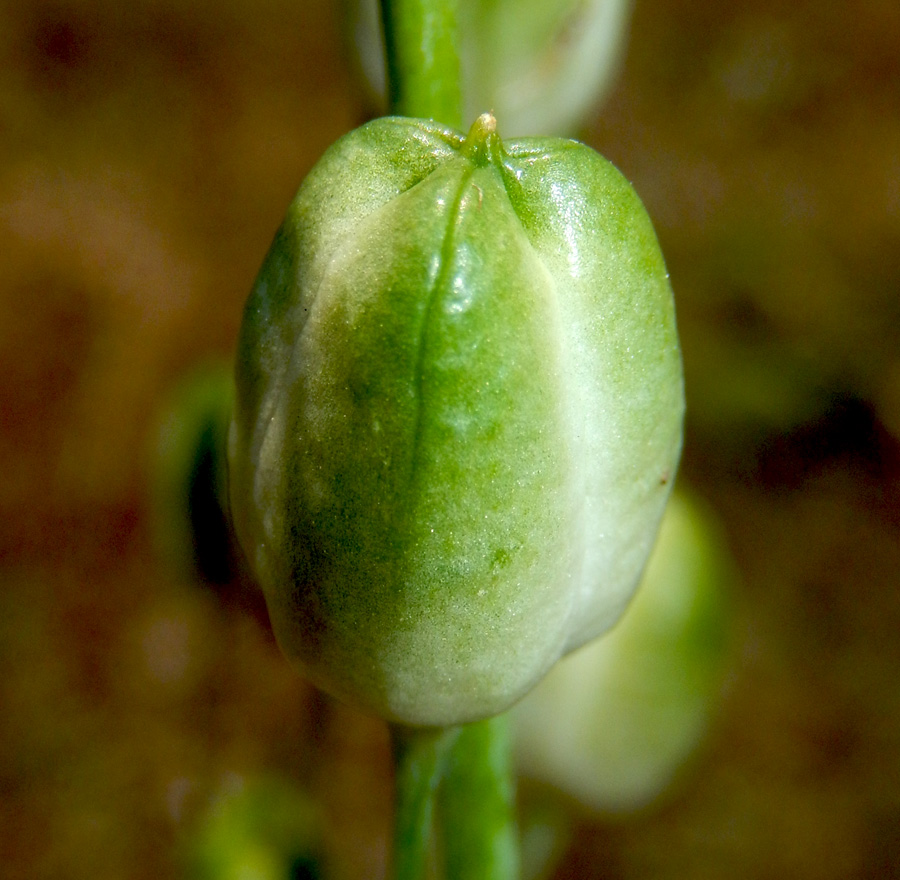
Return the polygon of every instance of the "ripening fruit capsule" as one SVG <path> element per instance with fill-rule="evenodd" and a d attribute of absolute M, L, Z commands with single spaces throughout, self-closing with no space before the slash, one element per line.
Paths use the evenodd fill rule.
<path fill-rule="evenodd" d="M 393 721 L 416 725 L 455 725 L 500 713 L 531 689 L 560 656 L 603 632 L 618 619 L 637 583 L 656 533 L 680 453 L 683 400 L 682 374 L 671 291 L 655 234 L 640 201 L 619 172 L 593 150 L 573 141 L 544 137 L 501 143 L 493 117 L 485 113 L 466 136 L 430 121 L 382 117 L 337 140 L 305 179 L 277 234 L 246 307 L 237 356 L 237 396 L 230 436 L 231 500 L 237 534 L 266 596 L 276 636 L 284 652 L 317 685 L 348 702 Z"/>

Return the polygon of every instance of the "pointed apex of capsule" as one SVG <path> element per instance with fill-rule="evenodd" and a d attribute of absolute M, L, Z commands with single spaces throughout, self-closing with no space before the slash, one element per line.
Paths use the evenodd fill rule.
<path fill-rule="evenodd" d="M 463 152 L 475 163 L 479 165 L 485 165 L 498 155 L 501 145 L 500 138 L 497 132 L 497 120 L 490 111 L 480 115 L 473 123 L 463 145 Z"/>

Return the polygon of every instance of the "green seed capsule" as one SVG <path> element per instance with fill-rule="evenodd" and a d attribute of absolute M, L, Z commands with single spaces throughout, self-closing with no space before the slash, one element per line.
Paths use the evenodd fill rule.
<path fill-rule="evenodd" d="M 430 121 L 380 118 L 346 135 L 330 148 L 303 183 L 270 250 L 247 305 L 238 349 L 236 406 L 230 435 L 231 495 L 236 531 L 265 592 L 277 638 L 286 654 L 320 687 L 370 712 L 411 725 L 449 725 L 502 712 L 531 688 L 561 656 L 610 627 L 623 612 L 651 548 L 680 452 L 683 399 L 681 369 L 671 292 L 655 235 L 639 200 L 622 176 L 593 150 L 575 142 L 550 138 L 500 142 L 492 115 L 484 114 L 466 137 Z"/>

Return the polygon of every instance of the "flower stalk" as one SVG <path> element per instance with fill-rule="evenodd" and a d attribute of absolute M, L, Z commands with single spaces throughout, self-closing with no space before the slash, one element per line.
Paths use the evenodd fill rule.
<path fill-rule="evenodd" d="M 433 846 L 436 797 L 440 788 L 439 816 L 447 880 L 514 880 L 518 875 L 518 848 L 513 817 L 514 803 L 508 724 L 504 716 L 455 728 L 414 730 L 392 725 L 396 773 L 396 802 L 394 860 L 394 880 L 424 880 Z M 382 15 L 387 53 L 390 110 L 391 114 L 432 119 L 457 128 L 461 127 L 461 82 L 457 38 L 457 0 L 382 0 Z M 486 151 L 489 132 L 483 132 L 482 146 Z"/>
<path fill-rule="evenodd" d="M 457 40 L 457 0 L 382 0 L 382 16 L 387 58 L 390 114 L 431 119 L 459 129 L 461 122 L 461 101 L 460 68 Z"/>

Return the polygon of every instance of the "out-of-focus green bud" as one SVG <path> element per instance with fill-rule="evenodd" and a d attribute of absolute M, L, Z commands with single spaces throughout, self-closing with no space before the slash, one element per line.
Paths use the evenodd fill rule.
<path fill-rule="evenodd" d="M 213 803 L 193 836 L 186 843 L 185 864 L 188 880 L 284 880 L 288 878 L 316 878 L 320 876 L 321 823 L 315 806 L 305 793 L 281 780 L 238 780 L 233 791 L 223 792 Z"/>
<path fill-rule="evenodd" d="M 238 350 L 236 403 L 230 438 L 232 512 L 238 535 L 265 593 L 282 650 L 321 688 L 388 719 L 416 725 L 452 725 L 498 714 L 526 693 L 561 656 L 612 626 L 633 592 L 653 542 L 679 455 L 683 405 L 681 367 L 671 291 L 652 225 L 632 188 L 608 162 L 583 144 L 553 138 L 500 142 L 492 115 L 484 114 L 466 137 L 429 121 L 380 118 L 345 136 L 330 148 L 304 181 L 270 250 L 247 305 Z"/>
<path fill-rule="evenodd" d="M 624 44 L 631 8 L 631 0 L 472 0 L 459 5 L 459 42 L 464 118 L 473 118 L 487 106 L 503 122 L 505 135 L 574 133 L 601 99 L 616 72 Z M 364 79 L 377 102 L 383 103 L 386 91 L 384 49 L 378 0 L 347 0 L 352 41 Z"/>
<path fill-rule="evenodd" d="M 611 633 L 560 663 L 514 710 L 519 760 L 527 775 L 552 783 L 592 808 L 608 811 L 627 811 L 646 805 L 670 784 L 707 732 L 726 675 L 730 629 L 729 598 L 737 573 L 714 517 L 698 503 L 677 491 L 670 502 L 641 586 L 627 612 Z"/>
<path fill-rule="evenodd" d="M 225 583 L 232 575 L 233 545 L 225 513 L 227 509 L 226 470 L 226 441 L 233 395 L 233 374 L 226 361 L 201 365 L 187 375 L 174 390 L 160 414 L 151 459 L 151 478 L 153 525 L 157 549 L 178 574 L 189 578 L 198 577 L 216 583 Z"/>

